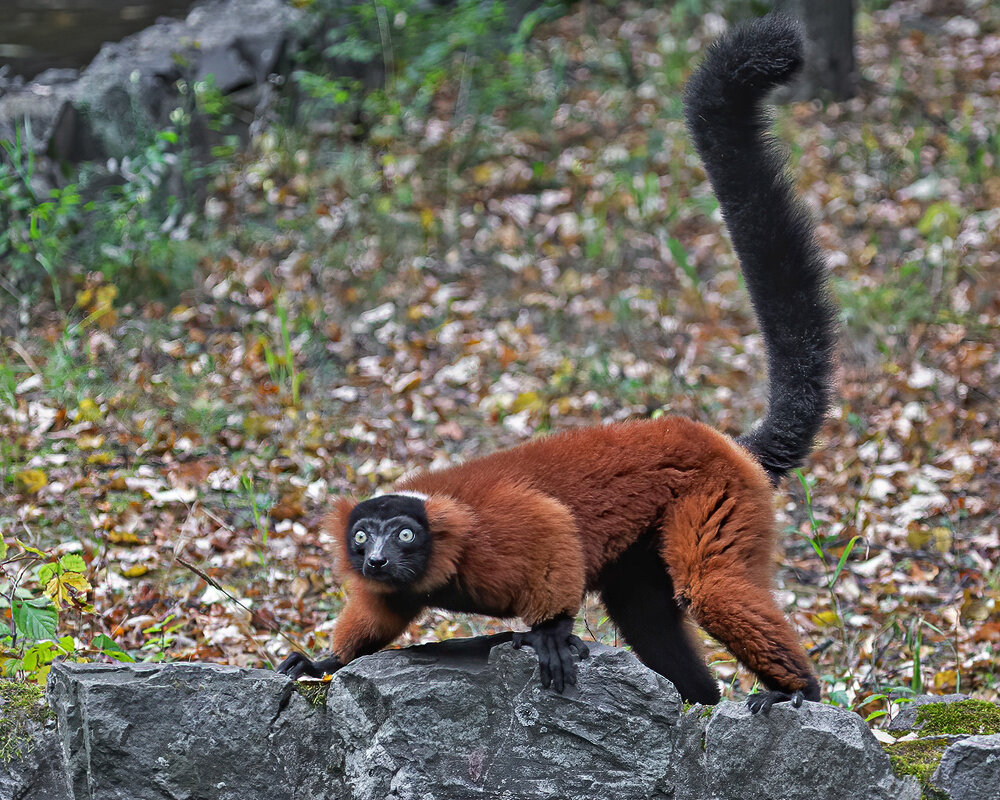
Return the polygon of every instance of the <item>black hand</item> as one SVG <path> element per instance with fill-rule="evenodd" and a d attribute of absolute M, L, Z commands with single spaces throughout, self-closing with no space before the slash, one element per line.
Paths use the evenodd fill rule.
<path fill-rule="evenodd" d="M 532 647 L 538 656 L 542 686 L 546 688 L 553 687 L 557 692 L 562 693 L 566 685 L 575 685 L 577 681 L 577 665 L 574 656 L 574 650 L 580 661 L 589 657 L 589 648 L 581 639 L 572 633 L 573 619 L 567 616 L 561 616 L 532 626 L 531 632 L 519 632 L 514 634 L 512 644 L 517 650 L 526 644 Z"/>
<path fill-rule="evenodd" d="M 279 665 L 276 671 L 280 674 L 284 674 L 293 680 L 305 675 L 315 678 L 321 678 L 326 674 L 333 673 L 344 666 L 336 656 L 317 661 L 312 661 L 300 652 L 293 652 Z"/>
<path fill-rule="evenodd" d="M 803 691 L 796 691 L 793 693 L 788 693 L 776 690 L 761 692 L 750 695 L 747 699 L 747 704 L 752 714 L 760 712 L 767 715 L 773 705 L 777 703 L 791 701 L 793 708 L 798 708 L 802 705 L 804 698 Z"/>

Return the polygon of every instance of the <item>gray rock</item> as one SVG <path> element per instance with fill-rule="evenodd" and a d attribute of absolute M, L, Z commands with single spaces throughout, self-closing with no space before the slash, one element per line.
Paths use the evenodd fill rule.
<path fill-rule="evenodd" d="M 972 736 L 951 745 L 946 749 L 940 764 L 931 781 L 947 793 L 952 800 L 1000 800 L 1000 734 Z"/>
<path fill-rule="evenodd" d="M 912 730 L 917 722 L 917 717 L 919 706 L 936 703 L 952 703 L 970 699 L 969 695 L 961 694 L 949 694 L 945 695 L 915 695 L 910 702 L 900 705 L 900 710 L 891 718 L 886 730 L 893 732 L 902 732 Z"/>
<path fill-rule="evenodd" d="M 536 657 L 531 649 L 517 650 L 493 636 L 377 654 L 353 663 L 337 674 L 326 709 L 346 755 L 345 776 L 350 798 L 369 800 L 386 797 L 443 800 L 484 797 L 584 799 L 605 800 L 611 786 L 621 797 L 662 798 L 673 796 L 665 779 L 670 769 L 681 702 L 673 686 L 622 650 L 594 644 L 590 658 L 581 665 L 578 684 L 561 696 L 540 687 Z"/>
<path fill-rule="evenodd" d="M 744 704 L 724 702 L 713 711 L 704 730 L 704 769 L 699 786 L 697 774 L 688 774 L 683 783 L 685 792 L 676 796 L 693 800 L 758 800 L 762 798 L 780 798 L 784 800 L 816 800 L 820 798 L 849 797 L 855 800 L 918 800 L 921 792 L 915 781 L 898 779 L 892 774 L 888 758 L 860 716 L 834 707 L 815 703 L 806 703 L 798 710 L 785 703 L 773 707 L 768 715 L 752 716 Z"/>
<path fill-rule="evenodd" d="M 4 800 L 68 800 L 72 797 L 55 722 L 51 721 L 45 725 L 32 725 L 26 735 L 25 746 L 20 756 L 6 763 L 0 759 L 0 797 Z M 0 707 L 0 717 L 4 713 Z"/>
<path fill-rule="evenodd" d="M 71 83 L 79 78 L 79 70 L 72 68 L 52 68 L 44 71 L 33 78 L 34 83 L 41 85 L 51 85 Z"/>
<path fill-rule="evenodd" d="M 202 664 L 177 663 L 164 665 L 99 665 L 61 664 L 53 667 L 48 686 L 49 701 L 55 712 L 74 800 L 160 800 L 167 798 L 234 800 L 339 797 L 335 776 L 343 755 L 330 749 L 331 731 L 322 722 L 324 713 L 311 705 L 288 680 L 269 671 Z"/>
<path fill-rule="evenodd" d="M 0 138 L 10 138 L 29 119 L 35 151 L 73 162 L 123 157 L 135 152 L 136 146 L 169 125 L 172 110 L 191 103 L 178 92 L 177 80 L 200 81 L 213 74 L 216 87 L 225 95 L 256 86 L 266 94 L 270 72 L 278 67 L 280 58 L 301 34 L 301 12 L 282 0 L 214 0 L 194 8 L 185 20 L 161 18 L 157 23 L 121 41 L 105 45 L 95 59 L 74 79 L 73 70 L 49 70 L 27 86 L 8 81 L 0 98 Z M 251 110 L 258 104 L 260 97 L 249 98 Z"/>

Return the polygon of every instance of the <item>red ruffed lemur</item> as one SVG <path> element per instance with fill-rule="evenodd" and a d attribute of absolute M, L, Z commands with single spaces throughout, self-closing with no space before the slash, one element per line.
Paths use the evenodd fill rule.
<path fill-rule="evenodd" d="M 577 678 L 576 658 L 587 658 L 588 648 L 571 630 L 586 591 L 597 592 L 626 641 L 645 664 L 671 681 L 686 701 L 714 704 L 721 694 L 687 628 L 688 616 L 729 649 L 767 688 L 749 697 L 750 711 L 766 711 L 776 702 L 820 699 L 813 667 L 771 594 L 775 524 L 772 499 L 775 484 L 806 457 L 830 403 L 836 315 L 825 287 L 825 268 L 808 214 L 797 199 L 782 156 L 770 139 L 763 101 L 771 88 L 789 81 L 803 62 L 801 39 L 796 23 L 771 15 L 730 32 L 711 46 L 684 93 L 686 121 L 721 207 L 766 344 L 770 403 L 763 421 L 736 440 L 700 423 L 671 416 L 575 430 L 548 436 L 456 466 L 403 478 L 390 492 L 360 502 L 341 498 L 328 517 L 349 596 L 335 628 L 332 657 L 316 662 L 294 652 L 278 668 L 290 677 L 323 675 L 393 642 L 426 606 L 523 619 L 531 631 L 514 635 L 514 646 L 529 644 L 538 654 L 542 683 L 560 692 Z"/>

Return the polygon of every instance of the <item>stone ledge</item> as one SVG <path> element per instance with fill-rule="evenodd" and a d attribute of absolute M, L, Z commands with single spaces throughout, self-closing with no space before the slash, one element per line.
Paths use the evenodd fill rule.
<path fill-rule="evenodd" d="M 15 797 L 54 800 L 160 800 L 167 798 L 230 800 L 372 800 L 385 798 L 447 800 L 487 797 L 607 800 L 608 796 L 686 800 L 741 800 L 851 797 L 860 800 L 918 800 L 917 782 L 895 777 L 878 742 L 857 715 L 823 704 L 807 703 L 800 710 L 777 705 L 767 717 L 750 715 L 743 703 L 724 702 L 713 708 L 696 706 L 684 711 L 675 687 L 622 650 L 597 644 L 581 667 L 579 683 L 561 696 L 540 687 L 533 651 L 512 649 L 508 635 L 461 640 L 379 653 L 355 661 L 325 684 L 296 684 L 269 671 L 199 664 L 133 665 L 55 665 L 47 693 L 58 722 L 50 738 L 40 742 L 56 777 L 42 793 L 21 787 Z"/>

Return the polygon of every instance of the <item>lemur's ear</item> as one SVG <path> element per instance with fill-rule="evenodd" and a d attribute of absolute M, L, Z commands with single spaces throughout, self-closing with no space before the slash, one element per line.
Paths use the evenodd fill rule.
<path fill-rule="evenodd" d="M 443 585 L 455 574 L 468 536 L 476 525 L 476 515 L 470 507 L 445 495 L 430 495 L 425 502 L 425 510 L 430 531 L 431 546 L 431 554 L 425 574 L 413 587 L 418 591 L 429 591 Z"/>
<path fill-rule="evenodd" d="M 335 561 L 333 567 L 334 574 L 342 581 L 348 576 L 348 555 L 346 534 L 349 516 L 357 504 L 357 500 L 351 497 L 338 497 L 331 510 L 324 516 L 321 526 L 325 531 L 333 537 Z"/>

